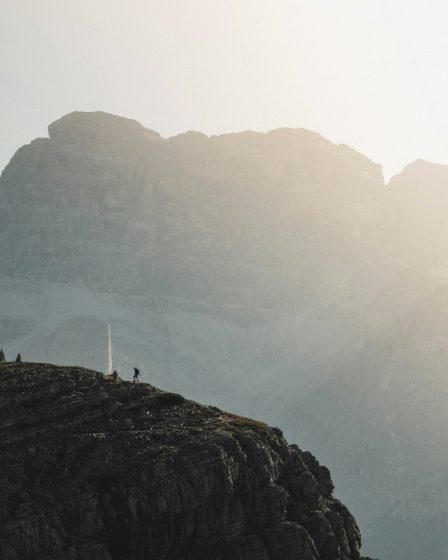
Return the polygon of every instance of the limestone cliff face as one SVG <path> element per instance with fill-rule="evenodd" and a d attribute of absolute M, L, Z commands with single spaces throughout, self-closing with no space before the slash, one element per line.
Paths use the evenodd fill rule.
<path fill-rule="evenodd" d="M 49 126 L 49 139 L 37 139 L 17 152 L 0 179 L 0 243 L 4 274 L 16 278 L 77 283 L 90 288 L 123 294 L 147 295 L 193 303 L 206 309 L 222 307 L 229 311 L 243 307 L 257 315 L 279 309 L 290 309 L 292 297 L 304 283 L 303 267 L 307 262 L 311 277 L 318 274 L 313 253 L 318 238 L 321 252 L 329 255 L 343 248 L 347 264 L 359 250 L 359 237 L 371 230 L 383 183 L 380 167 L 347 147 L 337 146 L 311 131 L 283 129 L 264 134 L 249 132 L 208 138 L 200 133 L 188 133 L 166 140 L 131 120 L 100 113 L 72 113 Z M 332 212 L 337 198 L 339 215 Z M 332 262 L 331 267 L 344 264 Z"/>
<path fill-rule="evenodd" d="M 312 455 L 286 443 L 280 431 L 261 423 L 189 401 L 178 395 L 161 391 L 150 385 L 111 381 L 99 373 L 75 367 L 9 363 L 0 365 L 0 449 L 2 460 L 0 472 L 0 555 L 3 560 L 138 560 L 142 559 L 241 560 L 359 560 L 360 535 L 356 523 L 346 507 L 332 496 L 333 487 L 328 469 L 320 465 Z"/>

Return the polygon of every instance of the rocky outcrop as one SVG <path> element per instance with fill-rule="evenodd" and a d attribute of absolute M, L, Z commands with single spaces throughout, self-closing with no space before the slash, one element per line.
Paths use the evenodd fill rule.
<path fill-rule="evenodd" d="M 332 496 L 333 486 L 328 469 L 320 465 L 312 455 L 286 443 L 279 429 L 186 400 L 179 395 L 161 391 L 150 385 L 113 381 L 96 372 L 79 368 L 26 363 L 16 364 L 7 363 L 0 366 L 0 449 L 2 460 L 0 472 L 0 555 L 3 560 L 53 559 L 68 560 L 209 559 L 350 560 L 359 560 L 360 535 L 356 523 L 346 507 Z"/>
<path fill-rule="evenodd" d="M 138 161 L 147 157 L 150 152 L 151 144 L 163 141 L 158 133 L 144 127 L 135 120 L 117 117 L 100 111 L 92 113 L 76 112 L 69 114 L 49 125 L 48 129 L 50 141 L 62 146 L 70 146 L 76 149 L 120 159 L 125 159 L 129 161 Z"/>

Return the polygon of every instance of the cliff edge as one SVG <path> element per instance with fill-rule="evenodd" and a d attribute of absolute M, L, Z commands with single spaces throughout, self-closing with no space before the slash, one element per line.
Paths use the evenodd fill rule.
<path fill-rule="evenodd" d="M 313 455 L 287 443 L 278 429 L 187 400 L 179 395 L 164 392 L 150 385 L 122 381 L 114 382 L 100 373 L 80 368 L 28 363 L 18 364 L 0 363 L 0 450 L 2 461 L 0 472 L 0 557 L 4 560 L 58 559 L 63 560 L 139 560 L 143 559 L 246 560 L 360 560 L 360 534 L 352 514 L 332 495 L 333 487 L 328 469 L 320 465 Z"/>

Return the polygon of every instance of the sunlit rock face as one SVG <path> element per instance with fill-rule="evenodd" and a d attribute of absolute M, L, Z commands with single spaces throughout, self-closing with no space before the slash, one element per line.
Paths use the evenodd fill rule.
<path fill-rule="evenodd" d="M 208 138 L 196 133 L 188 133 L 166 141 L 132 121 L 98 113 L 74 113 L 49 126 L 50 139 L 39 139 L 19 150 L 2 176 L 2 211 L 6 217 L 1 227 L 6 272 L 11 276 L 79 283 L 94 288 L 121 293 L 154 294 L 158 297 L 192 300 L 202 305 L 252 308 L 255 313 L 290 308 L 294 293 L 300 299 L 304 282 L 315 289 L 314 282 L 326 282 L 325 275 L 313 279 L 319 253 L 333 257 L 327 267 L 343 267 L 334 257 L 343 249 L 346 261 L 352 259 L 367 228 L 371 228 L 376 208 L 372 208 L 382 181 L 380 168 L 350 149 L 335 146 L 316 134 L 302 130 L 278 130 L 267 134 L 245 133 Z M 334 215 L 334 203 L 339 197 L 340 214 Z M 310 278 L 303 274 L 304 267 Z"/>
<path fill-rule="evenodd" d="M 186 400 L 181 395 L 160 391 L 153 386 L 105 379 L 103 374 L 76 367 L 29 364 L 0 364 L 0 421 L 3 427 L 0 449 L 2 453 L 0 528 L 0 551 L 2 560 L 34 560 L 38 558 L 57 558 L 63 560 L 144 560 L 151 558 L 168 560 L 360 560 L 360 532 L 349 510 L 332 495 L 333 486 L 328 469 L 320 465 L 311 453 L 287 444 L 280 431 L 259 422 Z"/>
<path fill-rule="evenodd" d="M 411 263 L 421 267 L 423 265 L 433 272 L 446 270 L 448 249 L 446 210 L 448 206 L 448 165 L 442 165 L 418 160 L 405 168 L 402 173 L 391 179 L 390 186 L 390 193 L 396 204 L 400 204 L 403 210 L 398 217 L 397 226 L 400 235 L 406 238 L 408 253 L 406 257 Z"/>
<path fill-rule="evenodd" d="M 335 145 L 315 133 L 299 129 L 281 129 L 264 134 L 249 132 L 208 137 L 196 131 L 165 139 L 134 121 L 101 113 L 72 113 L 50 125 L 48 139 L 37 139 L 17 152 L 0 178 L 0 302 L 0 343 L 9 358 L 21 351 L 24 358 L 78 364 L 106 370 L 108 323 L 111 329 L 113 366 L 128 378 L 134 364 L 140 367 L 143 378 L 169 389 L 280 425 L 293 440 L 314 450 L 330 466 L 340 492 L 358 515 L 372 556 L 383 552 L 383 560 L 443 560 L 440 551 L 448 546 L 443 518 L 448 508 L 445 475 L 448 423 L 445 406 L 447 357 L 448 248 L 445 213 L 447 167 L 417 161 L 385 187 L 380 166 L 346 146 Z M 422 530 L 419 548 L 409 536 L 428 523 L 434 530 Z M 76 318 L 91 318 L 83 337 Z M 395 520 L 389 533 L 377 520 Z"/>

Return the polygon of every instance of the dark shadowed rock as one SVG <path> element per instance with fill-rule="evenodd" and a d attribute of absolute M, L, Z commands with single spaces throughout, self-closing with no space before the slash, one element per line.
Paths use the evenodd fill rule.
<path fill-rule="evenodd" d="M 359 560 L 360 532 L 350 512 L 332 496 L 333 487 L 329 472 L 309 453 L 287 444 L 279 432 L 262 423 L 223 412 L 161 391 L 150 385 L 125 382 L 112 383 L 100 373 L 80 368 L 35 364 L 5 364 L 0 367 L 0 410 L 2 467 L 0 471 L 0 557 L 5 560 L 59 559 L 63 560 L 196 559 Z"/>

